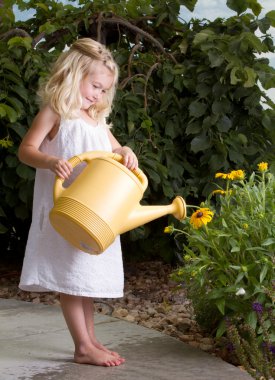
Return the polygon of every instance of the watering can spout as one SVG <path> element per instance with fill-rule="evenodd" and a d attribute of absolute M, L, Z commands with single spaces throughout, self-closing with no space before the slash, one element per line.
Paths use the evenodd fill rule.
<path fill-rule="evenodd" d="M 170 214 L 172 214 L 176 219 L 181 220 L 186 217 L 186 204 L 183 198 L 179 196 L 177 196 L 170 205 L 150 206 L 143 206 L 139 204 L 132 212 L 128 217 L 125 222 L 124 226 L 121 228 L 120 233 L 123 233 L 161 217 Z"/>

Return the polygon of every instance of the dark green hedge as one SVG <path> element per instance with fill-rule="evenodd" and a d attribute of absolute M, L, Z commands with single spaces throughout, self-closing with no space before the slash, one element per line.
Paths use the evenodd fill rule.
<path fill-rule="evenodd" d="M 48 0 L 42 2 L 4 1 L 0 13 L 1 20 L 0 33 L 0 171 L 1 194 L 0 201 L 0 236 L 4 248 L 23 251 L 30 221 L 34 170 L 23 165 L 17 159 L 17 149 L 38 108 L 36 94 L 39 81 L 46 76 L 51 63 L 65 47 L 78 37 L 88 36 L 100 40 L 112 50 L 120 67 L 120 83 L 111 117 L 114 127 L 114 133 L 122 144 L 127 143 L 137 152 L 141 167 L 148 176 L 150 185 L 144 199 L 144 203 L 152 204 L 167 203 L 177 194 L 187 198 L 187 203 L 196 202 L 211 191 L 214 173 L 235 168 L 248 169 L 261 160 L 268 161 L 274 171 L 275 116 L 273 103 L 259 87 L 260 82 L 265 90 L 275 86 L 275 71 L 261 54 L 275 51 L 269 31 L 270 26 L 275 26 L 275 10 L 259 19 L 260 5 L 256 0 L 243 1 L 231 0 L 226 4 L 238 14 L 228 19 L 179 21 L 180 5 L 193 10 L 196 0 L 176 1 L 81 1 L 66 5 Z M 174 247 L 161 230 L 168 220 L 164 218 L 133 231 L 123 238 L 124 246 L 135 255 L 160 255 L 170 257 Z M 22 9 L 34 8 L 37 16 L 26 21 L 15 21 L 12 9 L 14 2 Z M 266 103 L 268 109 L 263 108 L 262 102 Z"/>

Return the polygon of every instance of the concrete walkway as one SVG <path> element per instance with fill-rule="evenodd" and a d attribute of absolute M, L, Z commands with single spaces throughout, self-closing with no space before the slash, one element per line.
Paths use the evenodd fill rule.
<path fill-rule="evenodd" d="M 114 318 L 98 314 L 96 316 L 96 333 L 99 340 L 110 348 L 117 351 L 126 358 L 126 363 L 118 367 L 109 368 L 75 364 L 72 360 L 73 352 L 73 346 L 72 341 L 63 319 L 60 307 L 54 306 L 37 305 L 21 301 L 0 299 L 0 380 L 115 380 L 246 380 L 252 380 L 250 376 L 246 373 L 220 359 L 192 347 L 173 338 L 156 331 Z"/>

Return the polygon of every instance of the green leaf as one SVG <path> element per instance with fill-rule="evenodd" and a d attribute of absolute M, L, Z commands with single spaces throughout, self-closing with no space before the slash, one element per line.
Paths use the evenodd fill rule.
<path fill-rule="evenodd" d="M 14 123 L 10 125 L 9 124 L 9 128 L 16 132 L 17 133 L 19 137 L 23 138 L 27 131 L 27 128 L 24 126 L 18 123 Z"/>
<path fill-rule="evenodd" d="M 229 113 L 231 109 L 231 104 L 229 100 L 227 99 L 222 99 L 218 100 L 215 100 L 212 105 L 212 112 L 216 115 L 222 115 L 226 113 Z"/>
<path fill-rule="evenodd" d="M 226 3 L 228 7 L 234 11 L 235 11 L 239 14 L 245 12 L 248 7 L 246 1 L 244 0 L 227 0 Z"/>
<path fill-rule="evenodd" d="M 193 44 L 196 45 L 204 43 L 211 37 L 211 38 L 215 36 L 215 33 L 210 29 L 204 29 L 204 30 L 196 34 L 194 40 L 193 39 Z"/>
<path fill-rule="evenodd" d="M 204 83 L 200 83 L 196 86 L 196 90 L 200 98 L 208 98 L 206 97 L 210 94 L 211 90 L 211 87 L 207 85 Z"/>
<path fill-rule="evenodd" d="M 264 246 L 269 246 L 273 244 L 275 244 L 275 239 L 273 238 L 269 238 L 265 240 L 264 240 L 261 245 Z"/>
<path fill-rule="evenodd" d="M 15 47 L 21 46 L 25 48 L 27 49 L 25 50 L 31 50 L 32 46 L 32 38 L 30 37 L 11 37 L 13 38 L 9 39 L 8 44 L 9 49 Z"/>
<path fill-rule="evenodd" d="M 229 150 L 229 156 L 230 160 L 231 160 L 237 164 L 242 163 L 243 163 L 244 159 L 244 157 L 242 153 L 236 151 L 231 148 L 231 150 Z"/>
<path fill-rule="evenodd" d="M 197 101 L 192 102 L 189 106 L 189 110 L 190 116 L 194 116 L 194 117 L 198 118 L 205 114 L 205 113 L 207 109 L 207 104 L 200 102 L 196 100 Z"/>
<path fill-rule="evenodd" d="M 165 127 L 165 133 L 166 135 L 172 137 L 170 138 L 175 138 L 178 134 L 177 130 L 175 129 L 177 129 L 174 122 L 172 120 L 168 119 Z"/>
<path fill-rule="evenodd" d="M 18 160 L 17 156 L 14 156 L 10 155 L 6 157 L 5 162 L 7 163 L 8 167 L 12 168 L 17 166 L 18 164 Z"/>
<path fill-rule="evenodd" d="M 5 69 L 12 72 L 18 76 L 19 77 L 21 76 L 20 71 L 17 65 L 9 59 L 5 57 L 3 57 L 0 61 L 0 67 L 3 69 Z"/>
<path fill-rule="evenodd" d="M 6 215 L 2 207 L 0 205 L 0 217 L 6 217 Z"/>
<path fill-rule="evenodd" d="M 216 300 L 215 303 L 217 307 L 223 316 L 225 313 L 225 299 L 223 298 Z"/>
<path fill-rule="evenodd" d="M 212 154 L 210 159 L 209 162 L 209 167 L 210 167 L 212 172 L 215 172 L 224 167 L 225 163 L 225 158 L 223 154 L 217 153 L 219 154 Z"/>
<path fill-rule="evenodd" d="M 225 290 L 218 288 L 220 289 L 215 289 L 211 290 L 208 294 L 208 298 L 211 299 L 219 299 L 222 295 L 223 297 L 224 291 Z"/>
<path fill-rule="evenodd" d="M 29 99 L 29 94 L 26 88 L 22 86 L 18 85 L 11 85 L 10 88 L 11 91 L 16 93 L 18 95 L 23 99 L 26 101 L 30 100 Z"/>
<path fill-rule="evenodd" d="M 7 226 L 6 228 L 1 222 L 0 225 L 0 234 L 5 234 L 8 230 Z"/>
<path fill-rule="evenodd" d="M 196 4 L 198 0 L 179 0 L 179 2 L 180 4 L 185 6 L 189 11 L 193 12 Z"/>
<path fill-rule="evenodd" d="M 21 163 L 20 163 L 16 169 L 16 172 L 19 176 L 20 177 L 24 179 L 30 180 L 34 179 L 35 174 L 33 169 Z"/>
<path fill-rule="evenodd" d="M 6 104 L 0 103 L 0 118 L 1 116 L 3 117 L 7 116 L 10 122 L 12 123 L 16 121 L 18 116 L 16 111 L 12 108 Z"/>
<path fill-rule="evenodd" d="M 268 19 L 269 20 L 272 27 L 275 27 L 275 10 L 271 10 L 270 12 L 266 13 L 266 15 L 265 15 Z"/>
<path fill-rule="evenodd" d="M 233 67 L 230 73 L 230 82 L 232 85 L 236 85 L 237 83 L 242 81 L 242 78 L 241 80 L 240 76 L 242 72 L 242 70 L 238 67 L 234 66 L 236 67 Z"/>
<path fill-rule="evenodd" d="M 216 124 L 219 131 L 222 132 L 226 133 L 231 129 L 232 125 L 232 121 L 228 116 L 224 115 L 218 120 L 217 124 Z"/>
<path fill-rule="evenodd" d="M 260 276 L 260 283 L 262 283 L 265 278 L 268 271 L 268 267 L 266 264 L 261 271 Z"/>
<path fill-rule="evenodd" d="M 252 311 L 248 313 L 246 317 L 246 321 L 252 328 L 252 329 L 256 330 L 255 329 L 257 325 L 257 316 L 255 311 Z"/>
<path fill-rule="evenodd" d="M 245 42 L 245 45 L 249 44 L 250 47 L 260 53 L 266 51 L 266 47 L 256 35 L 250 32 L 245 32 L 241 33 L 240 39 Z"/>
<path fill-rule="evenodd" d="M 42 9 L 46 12 L 48 13 L 49 11 L 49 9 L 46 4 L 38 2 L 38 3 L 35 4 L 37 7 Z"/>
<path fill-rule="evenodd" d="M 185 37 L 179 45 L 178 44 L 178 48 L 179 48 L 181 53 L 185 55 L 187 51 L 188 47 L 188 42 L 186 38 Z"/>
<path fill-rule="evenodd" d="M 216 332 L 216 337 L 219 338 L 224 335 L 224 334 L 226 331 L 226 323 L 225 319 L 222 319 L 218 326 L 218 328 Z"/>
<path fill-rule="evenodd" d="M 167 70 L 165 70 L 163 71 L 163 75 L 162 77 L 164 85 L 167 85 L 173 82 L 174 78 L 174 76 L 171 71 Z"/>
<path fill-rule="evenodd" d="M 53 33 L 60 28 L 58 25 L 53 24 L 49 21 L 47 21 L 47 22 L 40 26 L 39 29 L 39 33 L 43 33 L 43 32 L 47 34 L 51 34 Z"/>
<path fill-rule="evenodd" d="M 255 84 L 257 76 L 256 72 L 251 68 L 247 67 L 245 67 L 244 70 L 245 71 L 247 76 L 247 80 L 245 81 L 243 85 L 247 88 L 249 87 L 253 87 Z"/>
<path fill-rule="evenodd" d="M 168 13 L 166 12 L 162 12 L 164 13 L 159 14 L 156 20 L 156 26 L 158 26 L 162 23 L 164 19 L 168 17 Z"/>
<path fill-rule="evenodd" d="M 160 177 L 157 172 L 153 170 L 147 167 L 146 166 L 145 170 L 147 174 L 149 179 L 157 184 L 159 184 L 161 181 Z"/>
<path fill-rule="evenodd" d="M 191 150 L 195 153 L 200 152 L 198 151 L 203 151 L 207 149 L 211 146 L 211 142 L 208 136 L 204 135 L 202 135 L 195 137 L 191 142 Z"/>
<path fill-rule="evenodd" d="M 244 272 L 240 272 L 237 277 L 235 281 L 235 285 L 239 283 L 243 278 L 245 275 L 245 273 Z"/>
<path fill-rule="evenodd" d="M 221 66 L 224 61 L 224 58 L 221 53 L 217 50 L 211 49 L 213 50 L 208 51 L 208 55 L 210 62 L 210 67 L 212 67 L 212 68 Z"/>
<path fill-rule="evenodd" d="M 15 214 L 19 219 L 24 220 L 26 219 L 28 215 L 28 211 L 25 205 L 23 204 L 20 205 L 15 207 Z"/>
<path fill-rule="evenodd" d="M 259 16 L 263 8 L 256 0 L 246 0 L 250 9 L 253 11 L 254 15 Z"/>

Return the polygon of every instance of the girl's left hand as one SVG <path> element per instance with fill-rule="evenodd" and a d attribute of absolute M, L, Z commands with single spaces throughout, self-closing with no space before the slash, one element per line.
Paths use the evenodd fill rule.
<path fill-rule="evenodd" d="M 120 148 L 115 150 L 114 152 L 120 154 L 123 158 L 123 163 L 128 169 L 133 170 L 138 168 L 138 160 L 135 154 L 132 150 L 132 149 L 126 146 L 124 146 Z"/>

